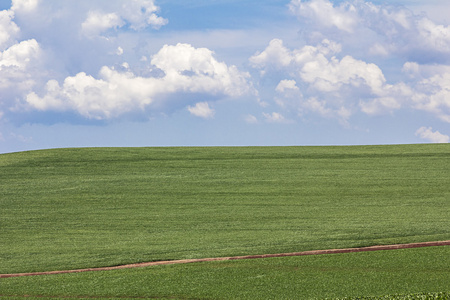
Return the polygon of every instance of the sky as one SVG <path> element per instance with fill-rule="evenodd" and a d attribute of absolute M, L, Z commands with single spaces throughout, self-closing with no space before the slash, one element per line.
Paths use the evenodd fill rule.
<path fill-rule="evenodd" d="M 362 145 L 389 144 L 450 143 L 450 2 L 446 0 L 211 0 L 97 0 L 91 1 L 61 0 L 0 0 L 0 153 L 67 147 L 214 146 Z"/>

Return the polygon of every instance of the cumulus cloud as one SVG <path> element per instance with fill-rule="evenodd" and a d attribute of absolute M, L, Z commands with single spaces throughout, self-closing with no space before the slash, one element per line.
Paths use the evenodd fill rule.
<path fill-rule="evenodd" d="M 158 16 L 156 13 L 159 12 L 159 7 L 155 5 L 154 0 L 132 0 L 124 2 L 122 0 L 120 8 L 122 18 L 129 23 L 131 28 L 135 30 L 139 30 L 144 28 L 149 25 L 158 30 L 161 26 L 168 24 L 168 20 Z"/>
<path fill-rule="evenodd" d="M 450 137 L 447 135 L 442 134 L 438 131 L 433 131 L 432 127 L 422 127 L 417 130 L 415 134 L 421 138 L 429 141 L 433 143 L 449 143 L 450 141 Z"/>
<path fill-rule="evenodd" d="M 283 45 L 283 41 L 279 39 L 273 39 L 266 48 L 263 52 L 259 52 L 254 55 L 249 59 L 254 67 L 265 67 L 271 65 L 277 68 L 286 67 L 290 65 L 293 58 L 289 50 Z"/>
<path fill-rule="evenodd" d="M 356 87 L 363 85 L 365 85 L 375 94 L 380 93 L 386 81 L 380 68 L 374 64 L 369 64 L 363 61 L 357 60 L 350 56 L 346 56 L 340 60 L 333 57 L 329 60 L 323 58 L 308 62 L 303 66 L 300 75 L 304 82 L 310 83 L 315 88 L 320 91 L 327 92 L 337 91 L 344 85 L 352 85 Z"/>
<path fill-rule="evenodd" d="M 167 38 L 154 35 L 154 30 L 168 23 L 154 0 L 65 1 L 13 0 L 11 9 L 0 11 L 0 112 L 5 120 L 10 120 L 14 112 L 71 112 L 88 119 L 108 120 L 136 113 L 145 117 L 156 112 L 169 113 L 176 109 L 183 109 L 195 116 L 212 119 L 215 100 L 255 93 L 252 83 L 260 88 L 258 100 L 261 106 L 277 113 L 247 115 L 246 122 L 285 122 L 294 116 L 312 114 L 335 119 L 347 126 L 355 114 L 375 115 L 392 114 L 401 109 L 421 110 L 450 124 L 450 27 L 438 24 L 401 6 L 375 4 L 368 1 L 292 0 L 288 8 L 298 19 L 301 38 L 296 37 L 289 40 L 289 33 L 283 33 L 283 39 L 275 38 L 248 59 L 253 78 L 242 69 L 218 60 L 214 52 L 207 48 L 196 48 L 189 44 L 176 44 L 179 35 Z M 204 33 L 195 33 L 195 37 L 182 38 L 198 45 L 206 45 Z M 224 41 L 229 39 L 229 31 L 220 31 Z M 263 33 L 257 42 L 267 37 Z M 163 46 L 169 39 L 172 44 Z"/>
<path fill-rule="evenodd" d="M 23 41 L 19 43 L 12 46 L 4 51 L 0 53 L 0 71 L 9 67 L 13 67 L 21 70 L 25 69 L 32 59 L 36 59 L 38 56 L 40 51 L 40 47 L 36 40 L 32 39 L 32 40 Z"/>
<path fill-rule="evenodd" d="M 37 1 L 21 1 L 15 0 L 12 4 L 12 9 L 0 11 L 0 116 L 4 116 L 6 111 L 13 110 L 16 106 L 15 100 L 22 97 L 32 89 L 36 83 L 36 76 L 40 73 L 46 72 L 39 72 L 37 66 L 40 62 L 42 55 L 41 45 L 34 39 L 25 40 L 19 42 L 18 39 L 21 31 L 18 25 L 14 21 L 17 12 L 21 10 L 31 10 L 37 5 Z"/>
<path fill-rule="evenodd" d="M 113 1 L 108 1 L 108 5 L 102 6 L 102 10 L 92 10 L 88 11 L 85 21 L 81 24 L 82 32 L 89 37 L 94 37 L 110 29 L 116 29 L 127 25 L 134 30 L 141 30 L 149 26 L 158 29 L 168 23 L 168 20 L 155 14 L 159 11 L 159 7 L 155 5 L 153 0 L 140 0 L 120 1 L 117 0 Z"/>
<path fill-rule="evenodd" d="M 432 77 L 436 75 L 443 75 L 450 72 L 450 65 L 442 64 L 420 64 L 416 62 L 411 62 L 409 61 L 404 64 L 402 68 L 402 72 L 407 75 L 411 79 L 416 80 L 420 80 Z"/>
<path fill-rule="evenodd" d="M 30 92 L 36 84 L 36 78 L 41 71 L 36 66 L 39 62 L 42 50 L 36 40 L 32 39 L 33 40 L 27 40 L 13 45 L 4 51 L 0 53 L 0 114 L 4 111 L 14 109 L 16 106 L 16 99 L 20 98 Z"/>
<path fill-rule="evenodd" d="M 253 93 L 248 73 L 242 72 L 236 67 L 217 60 L 213 51 L 206 48 L 195 48 L 189 44 L 165 45 L 153 55 L 145 55 L 140 46 L 131 47 L 126 35 L 149 28 L 157 29 L 166 24 L 167 20 L 159 16 L 159 9 L 154 0 L 118 0 L 84 3 L 65 1 L 54 5 L 38 0 L 14 0 L 10 10 L 0 11 L 0 48 L 0 81 L 0 112 L 10 120 L 13 114 L 25 112 L 33 119 L 32 112 L 69 112 L 92 120 L 106 120 L 137 113 L 140 117 L 155 113 L 169 113 L 177 109 L 189 109 L 193 115 L 209 118 L 215 114 L 210 102 L 229 97 L 239 97 L 247 93 Z M 36 38 L 18 42 L 22 32 L 27 36 L 36 36 Z M 122 30 L 120 38 L 113 32 Z M 197 103 L 199 98 L 209 101 Z M 127 44 L 126 52 L 121 46 Z"/>
<path fill-rule="evenodd" d="M 295 49 L 288 49 L 280 38 L 272 40 L 267 47 L 250 58 L 250 62 L 253 67 L 260 70 L 261 76 L 275 76 L 280 73 L 290 76 L 293 81 L 282 81 L 275 87 L 276 95 L 273 100 L 284 109 L 297 111 L 302 115 L 312 112 L 328 118 L 338 118 L 344 125 L 353 114 L 360 112 L 370 115 L 391 114 L 403 108 L 413 109 L 427 112 L 446 122 L 450 122 L 450 87 L 448 83 L 450 79 L 450 26 L 439 25 L 428 18 L 425 13 L 417 14 L 401 5 L 378 4 L 367 1 L 351 0 L 341 1 L 319 0 L 292 0 L 288 6 L 291 13 L 297 16 L 302 28 L 300 32 L 308 45 Z M 397 83 L 388 83 L 383 71 L 383 59 L 391 74 L 398 72 Z M 368 62 L 375 57 L 378 64 Z M 394 67 L 391 62 L 398 63 L 398 71 Z M 319 38 L 323 41 L 312 46 Z M 298 90 L 288 89 L 295 86 Z M 336 41 L 330 40 L 331 35 Z"/>
<path fill-rule="evenodd" d="M 445 26 L 436 24 L 430 20 L 426 18 L 422 18 L 416 22 L 417 29 L 419 33 L 419 39 L 421 47 L 428 49 L 432 48 L 434 50 L 438 52 L 445 53 L 450 53 L 450 26 Z"/>
<path fill-rule="evenodd" d="M 30 12 L 37 8 L 38 4 L 39 4 L 39 0 L 12 0 L 12 5 L 11 10 L 17 12 L 17 11 L 26 12 Z"/>
<path fill-rule="evenodd" d="M 284 46 L 282 40 L 274 38 L 264 50 L 249 58 L 251 65 L 255 68 L 260 70 L 263 77 L 269 74 L 280 74 L 289 75 L 292 79 L 282 79 L 274 88 L 277 93 L 273 100 L 281 107 L 290 111 L 298 111 L 301 116 L 310 112 L 329 118 L 335 118 L 344 124 L 348 124 L 348 119 L 356 113 L 360 112 L 370 115 L 391 114 L 403 108 L 407 108 L 424 111 L 436 116 L 443 121 L 450 123 L 450 66 L 443 64 L 421 64 L 411 61 L 404 64 L 401 70 L 407 77 L 404 82 L 388 83 L 381 68 L 376 64 L 366 62 L 348 55 L 341 55 L 342 48 L 340 44 L 325 39 L 316 46 L 307 45 L 297 49 L 290 49 Z"/>
<path fill-rule="evenodd" d="M 413 101 L 414 108 L 426 111 L 435 114 L 442 120 L 450 124 L 450 73 L 444 73 L 427 78 L 420 81 L 417 86 L 416 91 L 412 99 Z"/>
<path fill-rule="evenodd" d="M 369 48 L 369 54 L 385 56 L 392 54 L 418 59 L 424 62 L 436 61 L 436 59 L 447 59 L 450 52 L 450 26 L 438 25 L 422 14 L 418 15 L 403 6 L 382 4 L 378 5 L 368 1 L 350 0 L 334 4 L 329 0 L 292 0 L 289 5 L 290 11 L 299 18 L 300 22 L 304 23 L 310 28 L 305 32 L 319 32 L 323 35 L 332 35 L 344 42 L 355 41 L 361 45 L 363 50 Z M 355 38 L 350 40 L 346 34 L 351 34 Z M 342 34 L 335 34 L 336 30 Z M 367 39 L 367 35 L 372 37 Z"/>
<path fill-rule="evenodd" d="M 61 85 L 55 80 L 48 81 L 44 94 L 40 96 L 34 92 L 28 94 L 25 101 L 31 108 L 43 111 L 74 111 L 87 118 L 101 120 L 114 118 L 126 113 L 136 111 L 144 111 L 161 102 L 172 94 L 193 94 L 208 95 L 216 97 L 238 97 L 252 90 L 247 80 L 248 74 L 241 72 L 234 66 L 228 66 L 224 63 L 216 60 L 213 56 L 213 52 L 205 48 L 195 48 L 188 44 L 179 44 L 175 45 L 166 45 L 156 54 L 152 57 L 151 64 L 162 72 L 163 76 L 149 77 L 136 76 L 132 71 L 119 72 L 113 68 L 104 66 L 100 71 L 97 78 L 82 72 L 74 76 L 67 77 Z M 211 117 L 213 112 L 206 103 L 197 103 L 195 107 L 190 107 L 190 111 L 195 115 L 203 117 Z"/>
<path fill-rule="evenodd" d="M 246 115 L 244 119 L 246 123 L 253 124 L 257 124 L 258 122 L 258 121 L 257 117 L 253 116 L 255 115 L 249 114 L 247 115 Z"/>
<path fill-rule="evenodd" d="M 277 86 L 276 89 L 276 91 L 282 93 L 286 92 L 290 90 L 294 91 L 298 91 L 299 89 L 296 85 L 296 81 L 294 80 L 281 80 Z"/>
<path fill-rule="evenodd" d="M 96 36 L 105 31 L 112 28 L 117 28 L 122 26 L 126 23 L 115 13 L 103 13 L 96 11 L 89 11 L 87 18 L 81 25 L 82 31 L 88 36 Z"/>
<path fill-rule="evenodd" d="M 206 48 L 195 48 L 188 44 L 179 43 L 176 45 L 164 45 L 159 52 L 152 57 L 151 63 L 166 74 L 163 79 L 166 81 L 165 88 L 169 91 L 175 91 L 179 90 L 196 93 L 209 93 L 213 95 L 219 95 L 221 94 L 233 97 L 250 92 L 251 88 L 247 81 L 249 74 L 239 71 L 235 65 L 227 66 L 224 62 L 220 62 L 215 59 L 212 51 Z"/>
<path fill-rule="evenodd" d="M 283 79 L 278 84 L 275 89 L 277 93 L 274 99 L 276 104 L 283 109 L 293 111 L 297 111 L 302 105 L 303 95 L 300 90 L 295 80 L 291 80 Z"/>
<path fill-rule="evenodd" d="M 312 46 L 308 45 L 298 49 L 291 50 L 284 46 L 282 40 L 278 39 L 274 39 L 269 42 L 269 44 L 262 52 L 258 52 L 249 59 L 253 67 L 262 69 L 281 68 L 290 67 L 294 65 L 298 66 L 302 66 L 309 62 L 324 60 L 326 60 L 326 56 L 333 56 L 341 51 L 341 46 L 338 44 L 325 38 L 321 43 L 316 46 Z"/>
<path fill-rule="evenodd" d="M 305 96 L 306 101 L 286 101 L 278 96 L 275 101 L 282 106 L 291 108 L 294 103 L 303 114 L 309 111 L 314 112 L 326 117 L 334 117 L 344 121 L 351 116 L 353 111 L 358 109 L 359 102 L 375 101 L 370 108 L 365 104 L 363 111 L 367 113 L 374 112 L 376 106 L 378 111 L 382 107 L 392 109 L 400 108 L 400 103 L 388 103 L 387 98 L 394 99 L 393 95 L 399 92 L 399 86 L 387 84 L 386 80 L 382 71 L 377 65 L 359 60 L 347 55 L 340 59 L 336 56 L 342 51 L 341 45 L 326 39 L 316 46 L 307 45 L 301 48 L 292 50 L 285 47 L 280 39 L 271 41 L 265 50 L 257 53 L 251 57 L 250 61 L 254 67 L 263 70 L 263 73 L 272 71 L 274 67 L 287 73 L 296 78 L 289 80 L 281 80 L 275 89 L 278 93 L 286 98 L 301 100 Z M 283 57 L 282 64 L 279 57 Z M 301 93 L 300 88 L 305 94 Z"/>
<path fill-rule="evenodd" d="M 263 113 L 264 119 L 265 117 L 266 122 L 273 123 L 289 123 L 290 121 L 285 118 L 281 113 L 275 112 L 271 112 L 273 113 Z"/>
<path fill-rule="evenodd" d="M 322 26 L 331 27 L 335 27 L 341 30 L 349 32 L 353 32 L 354 28 L 357 24 L 358 18 L 355 6 L 347 2 L 345 2 L 335 7 L 329 0 L 314 0 L 312 1 L 292 0 L 289 6 L 290 10 L 300 18 L 306 18 L 319 24 Z"/>
<path fill-rule="evenodd" d="M 19 27 L 17 25 L 13 20 L 14 16 L 14 12 L 10 10 L 4 10 L 0 11 L 0 51 L 3 50 L 8 47 L 15 42 L 15 40 L 20 31 Z"/>
<path fill-rule="evenodd" d="M 192 107 L 193 106 L 188 106 L 188 111 L 195 116 L 207 119 L 213 118 L 215 113 L 214 109 L 210 108 L 208 103 L 206 102 L 198 102 L 200 103 L 196 103 L 196 105 Z"/>

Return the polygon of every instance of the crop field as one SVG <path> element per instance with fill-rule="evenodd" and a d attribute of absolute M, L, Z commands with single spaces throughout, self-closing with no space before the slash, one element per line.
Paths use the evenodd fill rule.
<path fill-rule="evenodd" d="M 0 155 L 0 274 L 90 268 L 152 261 L 293 252 L 320 249 L 359 247 L 374 245 L 450 240 L 450 144 L 416 145 L 320 147 L 98 148 L 41 150 Z M 428 248 L 253 260 L 199 263 L 99 272 L 0 279 L 0 298 L 27 295 L 68 298 L 82 298 L 259 299 L 287 299 L 336 298 L 419 293 L 449 293 L 450 286 L 450 246 Z"/>

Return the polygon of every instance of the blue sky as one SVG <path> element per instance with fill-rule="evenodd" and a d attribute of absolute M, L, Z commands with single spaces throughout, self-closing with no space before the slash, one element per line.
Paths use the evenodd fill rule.
<path fill-rule="evenodd" d="M 195 146 L 403 144 L 408 143 L 448 143 L 450 138 L 450 19 L 447 15 L 450 5 L 447 0 L 399 0 L 393 1 L 333 0 L 274 0 L 258 1 L 216 0 L 98 0 L 94 1 L 56 0 L 2 0 L 0 4 L 0 153 L 37 149 L 69 147 L 132 146 Z"/>

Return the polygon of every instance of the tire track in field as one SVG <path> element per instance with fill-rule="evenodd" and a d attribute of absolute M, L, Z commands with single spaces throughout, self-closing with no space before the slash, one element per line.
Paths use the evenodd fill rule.
<path fill-rule="evenodd" d="M 162 265 L 194 263 L 200 262 L 221 261 L 249 259 L 255 259 L 281 257 L 328 254 L 374 251 L 389 250 L 425 247 L 442 246 L 446 246 L 450 245 L 450 240 L 446 241 L 427 242 L 403 244 L 383 245 L 355 248 L 332 249 L 324 250 L 315 250 L 299 252 L 285 253 L 270 254 L 254 255 L 210 258 L 190 259 L 163 261 L 159 261 L 149 262 L 130 264 L 108 267 L 90 268 L 70 270 L 49 271 L 41 272 L 7 274 L 0 274 L 0 278 L 6 278 L 27 276 L 48 275 L 64 274 L 97 271 L 106 271 L 113 270 L 134 268 L 154 266 Z"/>

